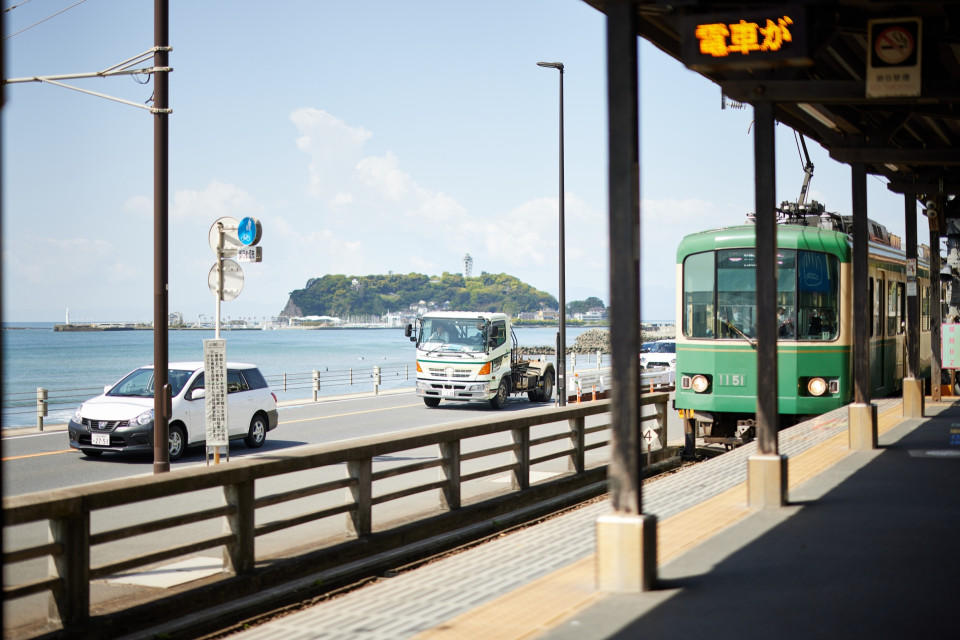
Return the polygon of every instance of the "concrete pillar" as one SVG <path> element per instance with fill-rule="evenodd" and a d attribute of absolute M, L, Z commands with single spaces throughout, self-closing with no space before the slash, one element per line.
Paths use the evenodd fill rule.
<path fill-rule="evenodd" d="M 849 405 L 849 448 L 854 451 L 864 451 L 873 450 L 878 447 L 877 406 L 871 403 L 854 403 Z"/>
<path fill-rule="evenodd" d="M 785 456 L 774 454 L 756 454 L 748 458 L 748 506 L 755 509 L 776 508 L 784 506 L 787 502 L 787 460 Z"/>
<path fill-rule="evenodd" d="M 925 407 L 924 386 L 924 380 L 911 377 L 903 378 L 903 416 L 907 418 L 919 418 L 924 416 Z"/>
<path fill-rule="evenodd" d="M 597 519 L 597 584 L 599 590 L 624 593 L 633 593 L 652 590 L 655 585 L 657 574 L 656 542 L 657 528 L 657 518 L 652 515 L 614 513 Z"/>

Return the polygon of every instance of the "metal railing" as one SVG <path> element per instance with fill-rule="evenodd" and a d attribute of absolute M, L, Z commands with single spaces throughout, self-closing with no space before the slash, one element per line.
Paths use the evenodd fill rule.
<path fill-rule="evenodd" d="M 416 379 L 415 365 L 407 361 L 399 362 L 384 362 L 376 365 L 332 370 L 325 368 L 308 372 L 269 374 L 263 376 L 273 391 L 279 393 L 303 392 L 302 398 L 318 400 L 323 391 L 334 389 L 340 390 L 354 388 L 377 393 L 382 388 Z M 42 430 L 51 410 L 71 410 L 86 400 L 103 393 L 104 386 L 59 389 L 39 387 L 34 391 L 4 393 L 2 397 L 2 408 L 4 416 L 16 416 L 35 415 L 37 428 Z M 596 371 L 600 370 L 601 355 L 597 353 L 595 360 L 592 354 L 583 359 L 586 365 L 578 369 L 576 354 L 571 354 L 571 362 L 568 371 L 571 376 L 579 371 L 584 375 L 596 377 Z"/>
<path fill-rule="evenodd" d="M 490 483 L 481 492 L 473 482 L 509 473 L 510 481 L 500 493 L 518 498 L 532 487 L 531 468 L 567 458 L 566 480 L 588 472 L 586 453 L 609 446 L 609 399 L 558 408 L 549 407 L 408 431 L 329 444 L 298 447 L 215 466 L 195 467 L 164 474 L 128 478 L 3 499 L 5 602 L 46 591 L 52 596 L 51 616 L 66 628 L 90 620 L 91 581 L 211 549 L 223 548 L 222 574 L 241 576 L 258 574 L 257 540 L 262 536 L 345 515 L 347 533 L 360 541 L 382 531 L 395 531 L 396 509 L 406 521 L 421 516 L 396 502 L 414 496 L 425 497 L 435 513 L 436 505 L 428 496 L 438 496 L 441 512 L 455 512 L 490 499 Z M 643 394 L 641 404 L 649 408 L 643 421 L 656 421 L 646 431 L 657 431 L 661 445 L 666 445 L 667 393 Z M 394 503 L 394 517 L 388 522 L 374 522 L 374 507 Z M 299 511 L 278 513 L 269 509 L 297 501 Z M 36 527 L 48 524 L 50 539 L 39 542 Z M 202 524 L 198 538 L 185 535 L 183 527 Z M 148 534 L 149 544 L 133 540 Z M 23 567 L 32 562 L 33 573 Z M 212 530 L 217 521 L 226 525 Z"/>

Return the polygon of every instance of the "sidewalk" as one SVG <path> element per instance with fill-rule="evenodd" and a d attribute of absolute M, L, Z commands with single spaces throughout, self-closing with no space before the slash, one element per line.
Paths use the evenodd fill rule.
<path fill-rule="evenodd" d="M 607 501 L 591 505 L 336 598 L 235 634 L 244 640 L 275 638 L 484 638 L 546 638 L 553 640 L 592 638 L 686 638 L 706 634 L 713 638 L 907 637 L 956 634 L 953 610 L 960 582 L 960 559 L 952 551 L 960 524 L 960 405 L 927 401 L 926 419 L 902 420 L 900 400 L 879 400 L 881 449 L 870 452 L 848 452 L 845 407 L 780 433 L 780 452 L 789 458 L 790 505 L 778 510 L 750 511 L 745 505 L 746 458 L 756 450 L 752 444 L 643 486 L 644 512 L 658 515 L 659 587 L 653 592 L 622 595 L 596 592 L 594 578 L 595 520 L 610 509 Z"/>

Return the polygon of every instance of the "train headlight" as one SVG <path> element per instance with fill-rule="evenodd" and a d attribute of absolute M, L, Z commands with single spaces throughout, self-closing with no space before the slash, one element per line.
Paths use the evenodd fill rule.
<path fill-rule="evenodd" d="M 811 379 L 808 381 L 807 388 L 808 392 L 813 396 L 822 396 L 828 389 L 828 383 L 822 378 L 816 377 Z"/>
<path fill-rule="evenodd" d="M 697 393 L 704 393 L 709 387 L 709 381 L 706 376 L 698 374 L 692 377 L 691 382 L 691 388 Z"/>

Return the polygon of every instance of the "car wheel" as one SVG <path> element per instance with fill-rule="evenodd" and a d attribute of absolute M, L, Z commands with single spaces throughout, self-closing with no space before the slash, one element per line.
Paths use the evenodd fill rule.
<path fill-rule="evenodd" d="M 502 408 L 506 402 L 509 394 L 509 384 L 507 379 L 503 378 L 498 389 L 497 393 L 490 401 L 490 406 L 494 409 L 498 410 Z"/>
<path fill-rule="evenodd" d="M 180 424 L 170 425 L 169 431 L 168 442 L 169 461 L 174 461 L 182 458 L 186 450 L 187 443 L 184 429 Z"/>
<path fill-rule="evenodd" d="M 441 401 L 439 398 L 431 397 L 423 397 L 424 404 L 428 407 L 433 408 L 438 407 Z"/>
<path fill-rule="evenodd" d="M 547 373 L 543 379 L 542 388 L 538 390 L 539 394 L 539 402 L 549 402 L 552 400 L 554 383 L 553 381 L 553 373 Z"/>
<path fill-rule="evenodd" d="M 261 413 L 256 413 L 251 422 L 248 434 L 244 441 L 249 448 L 258 448 L 262 447 L 265 441 L 267 429 L 267 424 L 265 416 Z"/>
<path fill-rule="evenodd" d="M 94 449 L 81 449 L 81 452 L 86 456 L 92 458 L 101 456 L 103 453 L 103 451 Z"/>

